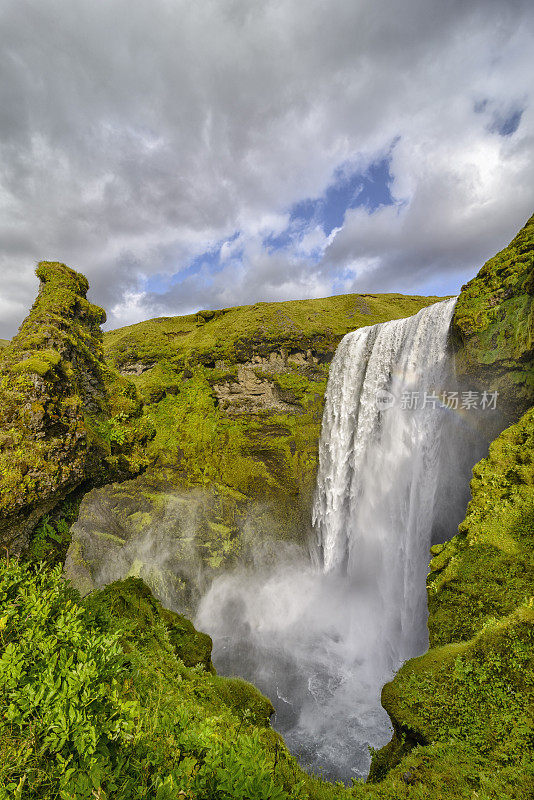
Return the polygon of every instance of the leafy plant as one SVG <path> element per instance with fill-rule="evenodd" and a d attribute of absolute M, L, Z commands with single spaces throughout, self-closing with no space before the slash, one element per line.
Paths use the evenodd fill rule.
<path fill-rule="evenodd" d="M 29 549 L 31 558 L 38 562 L 44 560 L 52 565 L 64 561 L 71 538 L 70 527 L 77 517 L 79 506 L 79 500 L 66 499 L 53 514 L 47 514 L 43 516 L 33 533 Z"/>

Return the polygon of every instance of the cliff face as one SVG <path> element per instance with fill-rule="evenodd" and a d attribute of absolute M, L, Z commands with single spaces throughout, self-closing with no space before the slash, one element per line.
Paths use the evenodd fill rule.
<path fill-rule="evenodd" d="M 181 608 L 192 605 L 206 582 L 236 561 L 249 559 L 263 542 L 281 539 L 305 542 L 308 531 L 317 464 L 317 450 L 329 365 L 341 336 L 358 327 L 410 315 L 439 298 L 404 297 L 400 295 L 350 295 L 317 300 L 260 304 L 217 311 L 204 311 L 185 317 L 155 319 L 104 335 L 105 358 L 134 382 L 145 404 L 145 417 L 156 432 L 146 451 L 153 462 L 147 471 L 133 481 L 94 491 L 83 501 L 66 565 L 67 573 L 83 591 L 130 574 L 140 575 L 167 603 L 172 596 Z M 113 530 L 114 537 L 103 535 Z"/>
<path fill-rule="evenodd" d="M 100 325 L 105 319 L 105 312 L 85 299 L 88 286 L 86 278 L 60 263 L 42 262 L 37 269 L 40 285 L 38 297 L 15 338 L 0 353 L 0 544 L 14 552 L 25 550 L 35 523 L 84 482 L 103 482 L 111 476 L 126 476 L 135 472 L 147 462 L 141 448 L 146 436 L 141 433 L 138 423 L 142 407 L 134 386 L 104 363 Z"/>
<path fill-rule="evenodd" d="M 472 497 L 465 520 L 459 525 L 459 533 L 445 544 L 434 547 L 428 580 L 429 624 L 430 642 L 432 646 L 469 639 L 482 630 L 487 621 L 509 615 L 531 595 L 534 584 L 534 407 L 514 425 L 507 429 L 491 444 L 488 457 L 475 466 L 471 483 Z"/>
<path fill-rule="evenodd" d="M 484 265 L 476 277 L 463 287 L 455 309 L 452 329 L 457 345 L 457 368 L 460 379 L 480 390 L 499 391 L 499 402 L 510 422 L 515 421 L 533 403 L 534 389 L 534 216 L 532 216 L 509 245 Z"/>

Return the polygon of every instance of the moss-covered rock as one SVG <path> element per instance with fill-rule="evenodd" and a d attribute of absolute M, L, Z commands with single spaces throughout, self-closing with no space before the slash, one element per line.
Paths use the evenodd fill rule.
<path fill-rule="evenodd" d="M 87 279 L 60 263 L 42 262 L 37 269 L 40 285 L 39 294 L 29 314 L 11 343 L 0 351 L 0 544 L 15 552 L 25 549 L 36 523 L 78 487 L 87 482 L 103 482 L 113 476 L 126 476 L 138 471 L 148 463 L 143 450 L 148 434 L 145 421 L 141 419 L 142 404 L 133 385 L 104 362 L 100 325 L 105 319 L 105 311 L 86 300 Z"/>
<path fill-rule="evenodd" d="M 499 391 L 500 404 L 510 421 L 514 421 L 532 405 L 534 398 L 534 218 L 533 215 L 509 245 L 485 264 L 476 277 L 463 287 L 455 309 L 452 329 L 457 341 L 457 370 L 461 379 L 483 390 Z"/>
<path fill-rule="evenodd" d="M 209 581 L 243 557 L 251 531 L 246 519 L 250 511 L 245 497 L 217 485 L 181 489 L 164 478 L 164 474 L 150 470 L 135 479 L 95 489 L 86 494 L 81 504 L 78 519 L 72 528 L 72 540 L 65 564 L 65 573 L 83 595 L 125 576 L 141 577 L 167 607 L 192 611 Z M 262 534 L 260 511 L 253 529 L 255 542 Z M 274 535 L 271 523 L 266 535 Z"/>
<path fill-rule="evenodd" d="M 507 429 L 491 444 L 488 457 L 475 466 L 471 483 L 472 497 L 465 520 L 460 525 L 458 535 L 444 545 L 435 548 L 428 579 L 429 627 L 431 646 L 470 639 L 490 620 L 508 615 L 531 594 L 534 586 L 534 407 L 524 415 L 519 422 Z"/>
<path fill-rule="evenodd" d="M 175 654 L 188 667 L 201 666 L 208 671 L 215 672 L 211 660 L 212 640 L 207 634 L 197 631 L 187 618 L 165 608 L 154 598 L 146 584 L 139 578 L 131 577 L 125 580 L 109 584 L 99 593 L 88 598 L 86 602 L 87 608 L 97 615 L 105 612 L 111 619 L 120 619 L 124 634 L 123 643 L 127 650 L 131 648 L 130 636 L 136 639 L 142 638 L 145 643 L 152 637 L 156 638 L 154 646 L 160 646 L 162 623 L 166 634 L 166 638 Z"/>

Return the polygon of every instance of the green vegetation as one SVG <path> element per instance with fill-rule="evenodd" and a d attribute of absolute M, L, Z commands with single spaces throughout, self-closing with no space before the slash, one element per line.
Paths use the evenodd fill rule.
<path fill-rule="evenodd" d="M 463 287 L 455 309 L 453 325 L 458 341 L 457 367 L 460 375 L 485 389 L 498 390 L 512 422 L 529 408 L 534 396 L 534 218 L 533 215 L 509 245 L 484 265 L 476 277 Z"/>
<path fill-rule="evenodd" d="M 63 564 L 72 538 L 70 528 L 78 516 L 80 501 L 79 493 L 73 493 L 55 508 L 52 514 L 45 514 L 39 522 L 32 534 L 27 555 L 30 560 L 37 562 L 44 561 L 50 565 Z"/>
<path fill-rule="evenodd" d="M 0 353 L 0 541 L 14 552 L 26 549 L 35 526 L 72 492 L 88 481 L 94 484 L 135 474 L 147 464 L 144 446 L 152 432 L 141 418 L 142 404 L 133 385 L 104 363 L 100 323 L 106 318 L 103 310 L 86 301 L 87 279 L 62 264 L 42 262 L 37 269 L 40 285 L 38 297 L 16 336 Z"/>
<path fill-rule="evenodd" d="M 318 782 L 303 774 L 268 721 L 273 707 L 253 686 L 237 678 L 225 679 L 215 675 L 210 660 L 211 641 L 180 616 L 165 610 L 153 599 L 142 582 L 133 579 L 109 586 L 83 603 L 61 578 L 59 566 L 53 569 L 4 560 L 0 561 L 0 708 L 0 798 L 87 800 L 111 798 L 118 800 L 180 800 L 196 798 L 207 800 L 283 800 L 294 798 L 325 800 L 341 795 L 344 790 Z"/>

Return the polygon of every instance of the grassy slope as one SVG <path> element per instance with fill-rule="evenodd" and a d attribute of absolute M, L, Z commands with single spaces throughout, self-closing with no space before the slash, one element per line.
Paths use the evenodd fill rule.
<path fill-rule="evenodd" d="M 265 354 L 280 346 L 302 350 L 311 347 L 321 352 L 332 354 L 341 336 L 355 328 L 409 315 L 440 298 L 412 297 L 397 294 L 357 295 L 349 294 L 314 300 L 290 301 L 275 303 L 260 303 L 215 311 L 202 311 L 188 316 L 159 318 L 105 333 L 105 347 L 107 355 L 117 366 L 133 361 L 149 364 L 163 359 L 178 366 L 194 363 L 211 363 L 219 359 L 235 361 L 246 360 L 253 354 Z"/>
<path fill-rule="evenodd" d="M 493 443 L 489 457 L 474 470 L 473 497 L 461 534 L 435 556 L 429 581 L 429 591 L 437 596 L 430 620 L 441 614 L 433 636 L 434 647 L 425 655 L 407 662 L 393 682 L 385 686 L 382 700 L 395 725 L 394 741 L 374 757 L 373 778 L 381 782 L 344 790 L 304 775 L 268 723 L 270 703 L 247 683 L 217 678 L 211 670 L 208 638 L 198 634 L 184 619 L 161 608 L 139 581 L 129 580 L 87 598 L 89 616 L 104 633 L 117 633 L 131 669 L 118 700 L 125 727 L 131 715 L 123 702 L 135 705 L 133 738 L 119 744 L 120 759 L 110 742 L 101 770 L 92 770 L 105 797 L 130 799 L 136 796 L 172 800 L 200 797 L 225 800 L 254 797 L 263 800 L 268 797 L 325 800 L 336 797 L 378 800 L 465 798 L 481 800 L 522 800 L 534 791 L 533 734 L 534 683 L 532 598 L 522 596 L 532 585 L 531 563 L 534 497 L 534 409 Z M 0 750 L 4 781 L 16 785 L 26 774 L 30 779 L 23 798 L 52 798 L 62 762 L 33 735 L 30 719 L 17 726 L 0 727 Z M 8 603 L 2 643 L 23 640 L 15 627 L 29 624 L 24 605 Z M 68 608 L 60 598 L 56 618 L 48 614 L 46 637 L 58 636 L 58 647 L 67 635 L 63 613 Z M 72 780 L 82 784 L 89 769 L 76 757 Z M 524 584 L 509 586 L 517 565 L 525 566 Z M 70 789 L 64 800 L 86 800 L 86 794 Z M 66 758 L 76 739 L 60 749 L 60 758 Z M 503 551 L 513 557 L 505 570 L 501 560 Z M 46 613 L 28 597 L 33 614 Z M 471 608 L 468 614 L 462 598 L 469 591 Z M 156 789 L 166 780 L 168 789 Z M 40 671 L 34 679 L 41 685 Z"/>

